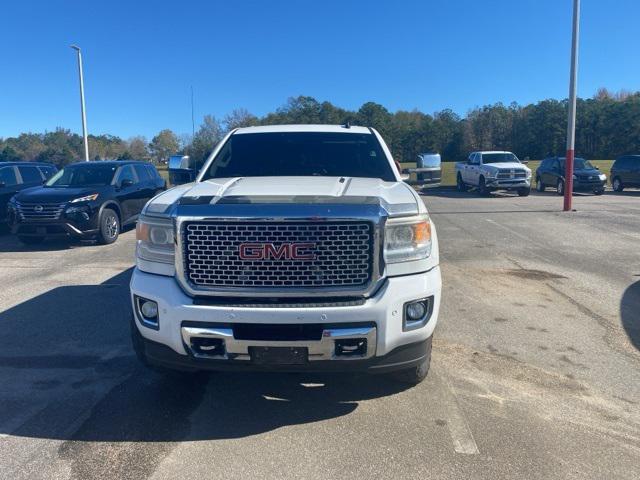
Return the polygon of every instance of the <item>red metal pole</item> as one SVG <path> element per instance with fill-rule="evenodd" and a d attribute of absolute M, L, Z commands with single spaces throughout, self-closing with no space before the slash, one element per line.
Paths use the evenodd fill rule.
<path fill-rule="evenodd" d="M 574 164 L 574 159 L 575 153 L 573 149 L 569 149 L 566 154 L 565 168 L 564 203 L 564 211 L 571 211 L 572 209 L 573 178 Z"/>
<path fill-rule="evenodd" d="M 580 5 L 580 0 L 574 0 L 573 5 L 573 31 L 572 40 L 571 63 L 568 121 L 567 142 L 567 148 L 565 168 L 564 201 L 564 211 L 572 211 L 573 180 L 573 171 L 575 151 L 575 134 L 576 112 L 577 89 L 578 57 L 579 31 Z"/>

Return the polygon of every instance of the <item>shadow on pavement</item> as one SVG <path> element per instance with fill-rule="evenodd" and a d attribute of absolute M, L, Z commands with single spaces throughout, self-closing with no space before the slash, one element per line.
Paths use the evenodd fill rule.
<path fill-rule="evenodd" d="M 625 190 L 621 192 L 611 191 L 607 191 L 607 195 L 619 196 L 628 197 L 640 197 L 640 190 Z"/>
<path fill-rule="evenodd" d="M 0 253 L 37 251 L 40 252 L 68 250 L 84 246 L 97 244 L 97 240 L 82 240 L 75 238 L 62 238 L 58 237 L 45 239 L 42 243 L 31 245 L 24 244 L 14 235 L 10 231 L 5 225 L 5 229 L 0 229 Z M 135 224 L 123 228 L 121 234 L 125 233 L 135 228 Z"/>
<path fill-rule="evenodd" d="M 640 351 L 640 281 L 637 281 L 627 288 L 623 295 L 620 306 L 622 324 L 632 344 Z"/>
<path fill-rule="evenodd" d="M 57 439 L 86 442 L 167 442 L 245 437 L 293 424 L 303 424 L 343 416 L 355 410 L 359 401 L 399 393 L 408 387 L 381 377 L 358 375 L 223 373 L 200 374 L 193 376 L 159 374 L 148 370 L 137 362 L 130 345 L 130 310 L 128 292 L 130 269 L 98 285 L 64 286 L 50 291 L 0 313 L 0 384 L 11 387 L 0 393 L 0 434 L 27 437 Z M 24 412 L 31 412 L 20 425 L 9 426 L 15 417 L 25 416 Z M 198 407 L 200 419 L 192 425 L 191 416 Z"/>

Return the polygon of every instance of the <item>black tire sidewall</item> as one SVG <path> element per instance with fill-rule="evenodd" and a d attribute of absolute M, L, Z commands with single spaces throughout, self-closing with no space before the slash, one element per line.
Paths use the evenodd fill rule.
<path fill-rule="evenodd" d="M 457 176 L 457 187 L 458 191 L 462 192 L 466 191 L 466 186 L 463 181 L 460 173 L 458 173 Z"/>
<path fill-rule="evenodd" d="M 536 180 L 536 190 L 539 192 L 544 192 L 545 188 L 545 186 L 543 182 L 541 181 L 540 177 L 537 177 Z"/>
<path fill-rule="evenodd" d="M 102 244 L 109 244 L 114 243 L 117 239 L 120 233 L 120 223 L 119 218 L 117 214 L 114 210 L 109 208 L 104 208 L 100 214 L 99 225 L 99 239 Z M 116 224 L 117 230 L 115 236 L 111 237 L 106 230 L 106 218 L 111 215 L 115 217 Z"/>
<path fill-rule="evenodd" d="M 619 192 L 623 191 L 624 187 L 621 181 L 617 176 L 616 178 L 614 178 L 612 186 L 614 190 L 614 191 Z M 617 186 L 616 184 L 617 182 Z"/>

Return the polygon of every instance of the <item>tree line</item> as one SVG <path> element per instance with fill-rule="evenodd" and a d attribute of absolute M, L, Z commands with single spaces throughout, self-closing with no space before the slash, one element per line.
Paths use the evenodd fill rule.
<path fill-rule="evenodd" d="M 403 162 L 415 161 L 417 154 L 432 151 L 440 153 L 445 161 L 457 161 L 465 159 L 470 151 L 495 149 L 512 151 L 522 158 L 539 159 L 549 155 L 563 155 L 566 143 L 567 101 L 550 99 L 523 106 L 514 103 L 507 105 L 500 103 L 472 109 L 463 118 L 448 109 L 430 115 L 417 110 L 391 112 L 381 105 L 373 102 L 364 103 L 357 111 L 340 108 L 327 101 L 321 102 L 309 96 L 292 97 L 275 111 L 259 117 L 244 109 L 236 109 L 220 120 L 207 114 L 195 135 L 178 135 L 169 129 L 162 130 L 148 142 L 145 137 L 137 136 L 125 140 L 113 135 L 89 135 L 89 150 L 91 159 L 135 159 L 163 162 L 172 154 L 187 154 L 200 165 L 227 132 L 237 127 L 279 124 L 347 124 L 375 127 L 387 141 L 396 160 Z M 592 98 L 577 100 L 576 151 L 581 156 L 593 159 L 609 159 L 625 153 L 640 153 L 640 92 L 611 92 L 601 88 Z M 82 137 L 66 129 L 59 128 L 52 132 L 40 133 L 24 133 L 16 137 L 0 138 L 0 161 L 45 161 L 60 166 L 83 159 Z"/>

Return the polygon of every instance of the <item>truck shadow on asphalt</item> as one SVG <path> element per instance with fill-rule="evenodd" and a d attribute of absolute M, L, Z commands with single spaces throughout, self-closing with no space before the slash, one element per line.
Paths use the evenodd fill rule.
<path fill-rule="evenodd" d="M 632 344 L 640 351 L 640 281 L 637 281 L 626 289 L 621 300 L 620 309 L 622 324 Z"/>
<path fill-rule="evenodd" d="M 163 375 L 150 371 L 138 363 L 130 344 L 129 269 L 99 285 L 63 286 L 42 294 L 0 313 L 0 383 L 6 387 L 0 394 L 0 433 L 16 436 L 88 442 L 172 442 L 187 440 L 239 438 L 266 432 L 287 425 L 310 423 L 346 415 L 357 409 L 359 401 L 392 395 L 405 390 L 406 386 L 378 376 L 358 375 L 223 373 L 199 374 L 194 377 Z"/>

